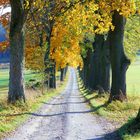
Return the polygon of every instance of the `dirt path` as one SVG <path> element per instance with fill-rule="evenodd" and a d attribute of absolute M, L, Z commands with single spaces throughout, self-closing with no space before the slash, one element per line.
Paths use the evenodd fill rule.
<path fill-rule="evenodd" d="M 41 108 L 37 113 L 33 113 L 31 114 L 31 118 L 24 124 L 18 128 L 16 132 L 10 137 L 5 139 L 6 140 L 107 140 L 105 139 L 113 140 L 117 140 L 117 137 L 113 134 L 115 133 L 110 132 L 110 128 L 108 127 L 112 126 L 103 121 L 102 122 L 95 116 L 91 114 L 92 110 L 89 109 L 86 104 L 84 100 L 79 93 L 78 88 L 76 77 L 75 70 L 71 68 L 70 71 L 69 81 L 65 90 L 61 95 L 57 97 L 52 99 L 49 103 L 45 102 L 44 102 L 42 107 Z"/>

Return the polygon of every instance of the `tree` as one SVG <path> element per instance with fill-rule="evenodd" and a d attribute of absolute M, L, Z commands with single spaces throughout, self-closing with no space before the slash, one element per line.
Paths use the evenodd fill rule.
<path fill-rule="evenodd" d="M 46 67 L 44 72 L 46 73 L 46 80 L 45 82 L 49 88 L 56 88 L 56 84 L 55 69 L 55 63 L 50 57 L 51 39 L 53 27 L 55 22 L 57 21 L 57 17 L 59 17 L 61 15 L 62 9 L 63 11 L 65 7 L 66 9 L 67 4 L 66 2 L 62 0 L 61 2 L 57 0 L 50 1 L 46 1 L 38 0 L 38 4 L 37 2 L 34 6 L 34 8 L 31 12 L 30 10 L 31 14 L 31 15 L 36 23 L 40 23 L 40 26 L 42 26 L 44 31 L 45 31 L 46 37 L 46 42 L 47 42 L 45 55 L 44 60 L 45 67 Z M 34 17 L 36 16 L 38 17 L 37 20 L 38 18 L 37 22 Z M 39 33 L 41 36 L 41 29 Z"/>
<path fill-rule="evenodd" d="M 95 34 L 95 40 L 93 44 L 93 49 L 94 51 L 92 55 L 93 58 L 91 59 L 93 60 L 92 63 L 92 69 L 91 67 L 92 71 L 90 77 L 91 89 L 94 90 L 99 90 L 99 93 L 103 93 L 111 91 L 110 90 L 110 66 L 109 51 L 108 40 L 105 40 L 105 36 L 103 35 L 101 35 Z"/>
<path fill-rule="evenodd" d="M 25 102 L 24 85 L 24 79 L 23 75 L 24 65 L 24 47 L 25 27 L 25 22 L 27 17 L 28 11 L 31 5 L 31 2 L 33 1 L 23 1 L 25 0 L 20 1 L 14 0 L 10 0 L 11 8 L 12 9 L 11 13 L 10 32 L 9 38 L 10 40 L 10 76 L 9 83 L 8 102 L 10 103 L 14 103 L 19 100 L 20 101 L 24 100 L 23 101 Z"/>
<path fill-rule="evenodd" d="M 106 29 L 102 29 L 104 24 L 105 24 L 104 19 L 105 18 L 109 20 L 107 22 L 113 27 L 112 30 L 110 30 L 108 37 L 109 42 L 111 59 L 112 73 L 112 85 L 110 99 L 109 98 L 110 101 L 115 100 L 122 100 L 126 99 L 126 71 L 130 62 L 130 61 L 126 56 L 124 52 L 123 43 L 124 32 L 125 18 L 129 16 L 130 14 L 135 13 L 134 3 L 132 3 L 128 0 L 129 1 L 123 1 L 120 3 L 116 2 L 118 1 L 112 1 L 114 2 L 103 0 L 105 1 L 102 1 L 98 2 L 99 7 L 97 12 L 95 13 L 99 13 L 99 22 L 96 22 L 98 23 L 94 25 L 96 28 L 95 33 L 102 34 L 102 31 Z M 97 80 L 96 78 L 95 83 L 98 83 L 100 75 L 95 72 L 96 73 L 94 76 L 95 78 L 97 74 Z M 98 66 L 100 64 L 100 60 L 99 62 L 99 64 L 97 60 L 95 60 Z M 97 72 L 100 73 L 99 71 L 102 71 L 99 69 L 98 68 Z M 98 51 L 100 47 L 96 44 L 98 46 L 97 49 Z M 111 15 L 112 13 L 112 18 L 108 15 Z M 99 58 L 100 59 L 101 55 L 101 53 Z M 100 42 L 101 44 L 101 40 L 100 38 Z M 95 65 L 94 65 L 95 67 L 97 66 Z M 110 22 L 111 20 L 111 24 Z"/>
<path fill-rule="evenodd" d="M 126 72 L 128 68 L 129 64 L 130 66 L 130 61 L 126 56 L 124 52 L 123 42 L 124 40 L 124 29 L 126 21 L 126 20 L 123 16 L 118 13 L 120 12 L 115 11 L 113 15 L 113 24 L 115 27 L 114 31 L 110 31 L 109 33 L 109 37 L 110 45 L 109 43 L 110 49 L 111 62 L 112 70 L 112 82 L 110 98 L 109 100 L 111 101 L 114 100 L 119 100 L 124 101 L 122 100 L 126 99 Z"/>

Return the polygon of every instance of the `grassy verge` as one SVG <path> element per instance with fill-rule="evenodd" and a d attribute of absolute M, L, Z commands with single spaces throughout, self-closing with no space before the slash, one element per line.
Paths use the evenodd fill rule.
<path fill-rule="evenodd" d="M 106 118 L 107 119 L 111 121 L 117 122 L 118 124 L 118 126 L 122 126 L 119 130 L 119 132 L 121 136 L 124 140 L 140 140 L 140 133 L 134 134 L 133 136 L 129 133 L 127 133 L 127 129 L 130 124 L 136 116 L 139 108 L 140 106 L 140 96 L 135 96 L 129 95 L 128 97 L 128 101 L 126 102 L 115 101 L 110 104 L 107 104 L 107 102 L 109 97 L 110 96 L 106 94 L 102 95 L 99 96 L 97 93 L 93 93 L 84 88 L 83 84 L 82 86 L 82 82 L 78 77 L 79 84 L 79 88 L 81 92 L 81 93 L 85 98 L 86 100 L 89 104 L 93 110 L 93 113 L 95 113 Z"/>
<path fill-rule="evenodd" d="M 42 95 L 40 91 L 41 90 L 36 90 L 30 89 L 26 90 L 26 96 L 27 100 L 26 104 L 17 103 L 14 105 L 9 105 L 6 103 L 7 97 L 6 98 L 5 94 L 0 94 L 0 139 L 5 136 L 10 132 L 14 130 L 30 116 L 26 114 L 28 113 L 35 112 L 37 110 L 41 107 L 43 101 L 49 101 L 54 97 L 60 94 L 64 88 L 66 84 L 68 77 L 66 77 L 66 79 L 63 83 L 59 83 L 59 87 L 55 90 L 51 90 L 44 92 L 46 93 Z"/>

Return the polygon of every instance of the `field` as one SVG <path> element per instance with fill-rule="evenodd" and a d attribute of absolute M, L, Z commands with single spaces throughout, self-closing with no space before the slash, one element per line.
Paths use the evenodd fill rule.
<path fill-rule="evenodd" d="M 137 95 L 139 94 L 140 96 L 140 56 L 138 56 L 136 60 L 136 62 L 132 63 L 129 68 L 127 72 L 127 91 L 129 95 L 134 95 L 132 96 Z"/>
<path fill-rule="evenodd" d="M 0 69 L 0 93 L 7 93 L 8 88 L 9 74 L 9 69 Z M 31 79 L 37 79 L 35 80 L 40 79 L 39 77 L 40 75 L 34 72 L 27 70 L 29 71 L 25 71 L 25 82 L 27 82 Z"/>
<path fill-rule="evenodd" d="M 9 75 L 9 69 L 8 68 L 4 69 L 1 69 L 0 67 L 0 94 L 3 93 L 7 93 L 8 89 Z M 41 81 L 41 75 L 38 73 L 33 71 L 27 70 L 25 72 L 25 83 L 29 83 L 30 78 L 31 79 L 34 79 L 36 82 Z M 56 74 L 57 81 L 59 78 L 60 73 L 58 71 Z"/>

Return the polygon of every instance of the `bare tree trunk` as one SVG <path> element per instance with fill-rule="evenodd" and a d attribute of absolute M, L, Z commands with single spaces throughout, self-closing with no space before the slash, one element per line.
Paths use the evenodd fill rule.
<path fill-rule="evenodd" d="M 83 82 L 86 88 L 89 88 L 89 76 L 90 68 L 89 70 L 90 65 L 89 67 L 89 62 L 90 58 L 89 60 L 90 56 L 90 52 L 88 50 L 87 54 L 88 53 L 86 58 L 83 58 L 83 62 L 84 64 L 82 72 L 83 70 L 83 77 L 82 75 Z"/>
<path fill-rule="evenodd" d="M 124 52 L 123 39 L 124 41 L 124 29 L 126 21 L 126 19 L 116 11 L 115 10 L 113 17 L 113 22 L 112 20 L 114 27 L 115 25 L 115 30 L 109 32 L 110 46 L 111 65 L 112 69 L 112 81 L 111 92 L 109 100 L 110 103 L 113 100 L 118 100 L 122 101 L 126 99 L 127 98 L 126 93 L 126 72 L 128 68 L 129 64 L 130 66 L 130 61 L 126 56 Z"/>
<path fill-rule="evenodd" d="M 55 63 L 54 61 L 50 59 L 50 49 L 51 45 L 50 47 L 51 42 L 49 41 L 51 41 L 51 37 L 53 25 L 53 21 L 48 21 L 48 25 L 46 27 L 46 31 L 45 29 L 47 37 L 46 40 L 47 44 L 47 48 L 46 49 L 44 61 L 46 69 L 45 67 L 45 70 L 46 78 L 45 82 L 48 86 L 48 88 L 56 88 L 56 78 L 55 74 L 56 72 Z"/>
<path fill-rule="evenodd" d="M 93 48 L 94 52 L 91 52 L 90 69 L 90 79 L 89 77 L 90 84 L 90 88 L 93 90 L 99 90 L 99 94 L 100 93 L 108 92 L 110 89 L 110 64 L 109 55 L 108 40 L 105 41 L 104 36 L 105 35 L 95 35 L 95 42 L 93 44 Z"/>
<path fill-rule="evenodd" d="M 61 68 L 60 71 L 60 81 L 64 81 L 64 75 L 65 73 L 64 68 Z"/>
<path fill-rule="evenodd" d="M 24 19 L 25 21 L 24 14 L 23 4 L 21 1 L 15 0 L 10 0 L 12 10 L 11 15 L 10 32 L 10 76 L 9 85 L 8 102 L 10 103 L 14 103 L 18 100 L 22 101 L 22 99 L 25 103 L 24 86 L 23 72 L 24 66 Z"/>
<path fill-rule="evenodd" d="M 49 80 L 48 78 L 49 82 L 49 88 L 54 88 L 55 90 L 56 86 L 56 78 L 55 74 L 56 74 L 55 66 L 55 62 L 52 61 L 52 64 L 51 62 L 49 70 L 50 76 Z"/>

